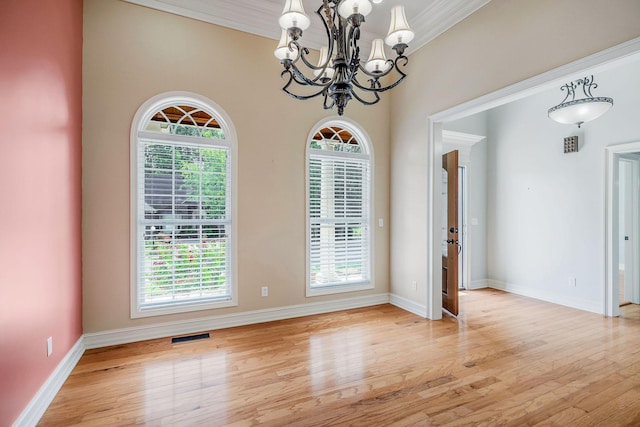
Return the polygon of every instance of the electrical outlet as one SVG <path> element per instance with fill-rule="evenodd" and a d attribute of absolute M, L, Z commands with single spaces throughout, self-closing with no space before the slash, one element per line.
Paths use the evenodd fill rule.
<path fill-rule="evenodd" d="M 379 227 L 383 227 L 384 226 L 384 222 L 383 218 L 379 218 L 378 221 L 378 225 Z"/>
<path fill-rule="evenodd" d="M 572 287 L 576 287 L 576 278 L 574 277 L 569 277 L 569 286 Z"/>
<path fill-rule="evenodd" d="M 417 289 L 417 281 L 413 281 L 411 287 L 412 285 L 412 290 L 416 291 Z"/>
<path fill-rule="evenodd" d="M 268 295 L 268 286 L 262 286 L 261 291 L 261 296 L 263 297 L 267 297 Z"/>
<path fill-rule="evenodd" d="M 52 354 L 53 350 L 53 341 L 52 337 L 49 337 L 47 340 L 47 357 L 48 357 Z"/>

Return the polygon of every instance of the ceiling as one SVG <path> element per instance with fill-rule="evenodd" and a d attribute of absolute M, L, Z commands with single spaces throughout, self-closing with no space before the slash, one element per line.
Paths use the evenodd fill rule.
<path fill-rule="evenodd" d="M 128 2 L 223 26 L 277 40 L 281 37 L 278 21 L 286 0 L 123 0 Z M 363 46 L 369 46 L 373 38 L 384 38 L 388 31 L 391 7 L 395 5 L 404 5 L 408 22 L 417 35 L 406 52 L 411 53 L 427 43 L 489 2 L 491 0 L 384 0 L 379 4 L 373 4 L 374 8 L 362 28 Z M 326 36 L 319 17 L 315 16 L 315 11 L 322 5 L 322 0 L 303 0 L 306 13 L 311 17 L 312 25 L 303 35 L 303 45 L 317 49 L 326 44 Z"/>

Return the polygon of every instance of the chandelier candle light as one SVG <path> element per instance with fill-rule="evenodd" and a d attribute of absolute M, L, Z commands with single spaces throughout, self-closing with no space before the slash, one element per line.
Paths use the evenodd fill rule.
<path fill-rule="evenodd" d="M 613 99 L 606 97 L 595 97 L 591 94 L 591 90 L 599 87 L 594 82 L 593 76 L 576 80 L 561 87 L 561 91 L 567 91 L 565 98 L 561 103 L 549 109 L 548 114 L 549 118 L 557 122 L 565 124 L 575 124 L 580 128 L 583 123 L 591 121 L 599 117 L 608 111 L 613 105 Z M 576 90 L 578 86 L 582 86 L 585 98 L 576 99 Z"/>
<path fill-rule="evenodd" d="M 320 49 L 319 60 L 315 66 L 307 57 L 309 50 L 300 44 L 302 35 L 311 23 L 303 8 L 302 0 L 286 0 L 284 10 L 279 22 L 282 29 L 280 41 L 274 53 L 284 67 L 281 75 L 285 81 L 283 91 L 294 98 L 301 100 L 306 100 L 323 95 L 325 109 L 337 108 L 339 115 L 343 115 L 347 103 L 353 98 L 366 105 L 372 105 L 380 101 L 379 94 L 396 86 L 407 76 L 400 68 L 406 66 L 408 59 L 404 53 L 414 35 L 407 22 L 403 6 L 393 6 L 389 32 L 383 43 L 382 39 L 374 39 L 367 62 L 360 61 L 360 49 L 359 45 L 361 25 L 373 7 L 370 0 L 323 0 L 316 13 L 320 18 L 326 31 L 327 45 Z M 386 59 L 384 42 L 396 52 L 396 59 Z M 380 79 L 391 74 L 395 70 L 396 74 L 395 81 L 383 86 Z M 292 91 L 298 87 L 292 84 L 310 88 L 306 94 L 297 94 Z M 383 0 L 373 0 L 375 4 Z"/>

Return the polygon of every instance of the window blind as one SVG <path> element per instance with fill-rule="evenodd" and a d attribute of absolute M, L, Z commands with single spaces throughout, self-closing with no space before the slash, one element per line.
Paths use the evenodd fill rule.
<path fill-rule="evenodd" d="M 368 156 L 349 153 L 327 153 L 320 150 L 312 150 L 309 160 L 309 184 L 310 286 L 313 288 L 369 282 L 370 278 L 370 222 L 369 213 L 370 209 L 369 190 L 370 183 L 369 160 Z"/>
<path fill-rule="evenodd" d="M 140 139 L 138 147 L 138 276 L 138 306 L 141 311 L 175 305 L 231 299 L 230 236 L 230 155 L 228 146 L 220 145 L 159 141 Z"/>

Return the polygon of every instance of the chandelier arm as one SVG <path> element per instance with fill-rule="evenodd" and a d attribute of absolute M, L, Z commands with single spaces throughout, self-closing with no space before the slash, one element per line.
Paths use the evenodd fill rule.
<path fill-rule="evenodd" d="M 299 83 L 295 79 L 294 74 L 289 70 L 284 70 L 281 74 L 281 78 L 288 74 L 288 78 L 282 90 L 290 96 L 296 99 L 301 100 L 306 100 L 314 98 L 322 94 L 327 91 L 328 84 L 326 85 L 321 85 L 315 84 L 314 86 L 318 87 L 319 86 L 323 88 L 316 93 L 308 95 L 299 95 L 295 94 L 289 90 L 289 86 L 294 82 Z"/>
<path fill-rule="evenodd" d="M 343 115 L 345 109 L 350 100 L 354 98 L 364 105 L 372 105 L 378 103 L 381 99 L 380 93 L 396 87 L 408 75 L 400 69 L 408 64 L 408 58 L 403 54 L 407 45 L 400 42 L 393 47 L 397 55 L 395 59 L 383 59 L 382 65 L 379 57 L 375 57 L 374 70 L 368 71 L 366 67 L 372 65 L 360 60 L 361 48 L 360 44 L 362 33 L 361 24 L 365 22 L 365 15 L 371 10 L 367 0 L 363 0 L 369 9 L 360 14 L 356 8 L 358 2 L 354 0 L 353 12 L 348 18 L 340 15 L 339 10 L 347 0 L 321 0 L 321 5 L 315 12 L 321 20 L 327 37 L 327 46 L 321 49 L 320 61 L 311 62 L 310 49 L 300 46 L 302 30 L 295 26 L 288 28 L 289 50 L 298 54 L 294 58 L 282 51 L 282 45 L 278 46 L 275 53 L 285 68 L 281 75 L 285 82 L 282 90 L 290 96 L 299 100 L 307 100 L 322 95 L 324 109 L 337 109 L 339 115 Z M 294 84 L 311 87 L 300 94 L 294 93 Z M 391 75 L 393 69 L 398 73 L 388 79 L 393 82 L 382 87 L 381 79 Z M 399 5 L 404 20 L 404 9 Z M 361 83 L 358 78 L 366 81 Z M 302 0 L 296 0 L 300 5 Z"/>
<path fill-rule="evenodd" d="M 308 95 L 298 95 L 288 90 L 288 85 L 282 88 L 282 90 L 290 96 L 298 100 L 308 100 L 316 97 L 325 93 L 326 89 L 324 88 L 321 90 L 315 93 Z"/>
<path fill-rule="evenodd" d="M 371 87 L 363 86 L 355 77 L 352 81 L 352 84 L 362 90 L 368 92 L 373 92 L 377 93 L 384 92 L 393 88 L 400 84 L 407 76 L 398 66 L 399 60 L 403 60 L 404 64 L 401 65 L 405 67 L 408 62 L 408 58 L 404 56 L 400 56 L 395 60 L 393 69 L 400 74 L 400 77 L 393 83 L 384 87 L 380 86 L 379 80 L 376 77 L 375 80 L 378 84 L 372 83 Z M 384 75 L 389 74 L 390 70 Z M 365 74 L 370 75 L 369 72 Z"/>
<path fill-rule="evenodd" d="M 372 101 L 368 101 L 363 98 L 357 94 L 355 90 L 352 89 L 350 92 L 352 96 L 360 102 L 365 105 L 373 105 L 379 102 L 380 100 L 380 96 L 378 95 L 378 91 L 368 91 L 369 93 L 373 93 L 376 100 Z M 361 88 L 361 86 L 356 85 L 356 87 Z"/>
<path fill-rule="evenodd" d="M 325 88 L 330 85 L 327 83 L 320 83 L 322 74 L 319 74 L 315 79 L 310 79 L 304 75 L 296 65 L 292 64 L 289 70 L 284 70 L 283 73 L 287 72 L 291 74 L 294 81 L 299 84 L 303 86 L 308 86 L 321 87 Z M 329 83 L 333 81 L 332 79 Z"/>
<path fill-rule="evenodd" d="M 330 15 L 331 13 L 332 7 L 328 6 L 328 1 L 323 1 L 323 4 L 316 11 L 316 13 L 319 17 L 325 29 L 328 42 L 327 51 L 328 51 L 326 63 L 316 66 L 307 60 L 306 56 L 310 51 L 305 47 L 305 54 L 300 56 L 305 66 L 315 71 L 320 70 L 319 76 L 321 76 L 325 73 L 326 69 L 331 61 L 334 47 L 332 31 L 333 25 L 329 25 L 329 20 L 334 17 Z M 327 17 L 324 17 L 322 13 L 324 11 Z M 320 77 L 313 80 L 317 81 Z M 333 13 L 335 16 L 335 9 Z"/>
<path fill-rule="evenodd" d="M 402 75 L 393 83 L 384 87 L 380 86 L 376 87 L 372 84 L 372 87 L 368 87 L 363 85 L 354 78 L 351 83 L 356 87 L 362 90 L 367 92 L 378 93 L 384 92 L 394 88 L 400 84 L 408 75 L 401 73 Z M 379 81 L 378 84 L 379 86 Z"/>
<path fill-rule="evenodd" d="M 333 107 L 335 106 L 335 100 L 329 97 L 328 91 L 325 91 L 324 95 L 324 99 L 323 106 L 325 110 L 329 110 L 334 108 Z M 328 100 L 331 99 L 331 103 L 329 105 Z"/>
<path fill-rule="evenodd" d="M 361 72 L 367 76 L 372 78 L 374 79 L 378 79 L 386 76 L 390 74 L 394 69 L 394 61 L 391 59 L 387 59 L 386 63 L 390 64 L 389 68 L 387 71 L 377 74 L 372 73 L 368 72 L 364 66 L 363 67 L 364 62 L 361 62 L 358 67 Z"/>
<path fill-rule="evenodd" d="M 348 37 L 348 42 L 345 54 L 345 59 L 349 65 L 349 69 L 351 74 L 355 74 L 360 66 L 360 49 L 357 42 L 359 41 L 360 37 L 360 27 L 350 26 Z"/>

